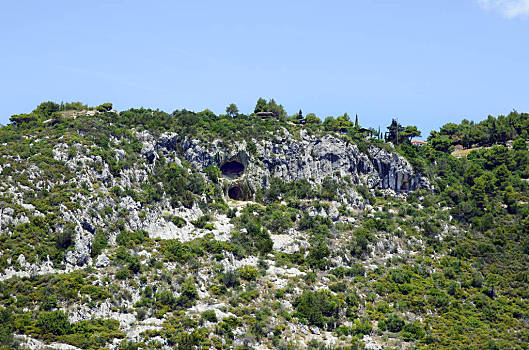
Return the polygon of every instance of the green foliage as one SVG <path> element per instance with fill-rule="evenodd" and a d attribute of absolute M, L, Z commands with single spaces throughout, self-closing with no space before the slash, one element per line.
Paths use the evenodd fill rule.
<path fill-rule="evenodd" d="M 287 115 L 282 105 L 278 105 L 275 101 L 274 99 L 270 99 L 268 102 L 264 99 L 263 98 L 259 98 L 256 104 L 256 106 L 254 110 L 254 113 L 265 112 L 271 112 L 275 118 L 283 118 Z"/>
<path fill-rule="evenodd" d="M 238 269 L 238 273 L 240 277 L 246 280 L 251 281 L 256 279 L 259 273 L 257 269 L 254 266 L 246 265 Z"/>
<path fill-rule="evenodd" d="M 49 117 L 50 116 L 54 113 L 58 111 L 59 111 L 60 107 L 57 103 L 50 101 L 46 102 L 44 102 L 39 105 L 33 112 L 37 115 L 45 117 Z"/>
<path fill-rule="evenodd" d="M 4 347 L 4 346 L 8 348 L 14 345 L 14 329 L 13 316 L 12 311 L 2 307 L 0 307 L 0 347 Z"/>
<path fill-rule="evenodd" d="M 176 302 L 177 305 L 184 308 L 188 308 L 194 305 L 198 299 L 198 293 L 196 287 L 195 282 L 193 278 L 188 278 L 182 283 L 181 288 L 181 293 Z"/>
<path fill-rule="evenodd" d="M 177 240 L 165 240 L 162 245 L 162 250 L 167 258 L 171 261 L 176 261 L 183 262 L 191 256 L 191 252 L 188 246 L 182 243 Z"/>
<path fill-rule="evenodd" d="M 216 316 L 216 314 L 214 310 L 207 310 L 203 312 L 202 311 L 201 318 L 202 319 L 209 322 L 217 322 L 218 320 Z"/>
<path fill-rule="evenodd" d="M 59 310 L 44 312 L 39 315 L 37 321 L 36 325 L 39 329 L 39 333 L 43 335 L 63 335 L 68 334 L 72 332 L 72 328 L 67 316 L 64 312 Z"/>
<path fill-rule="evenodd" d="M 66 249 L 70 247 L 73 244 L 74 232 L 73 228 L 71 226 L 67 226 L 64 230 L 60 231 L 58 231 L 55 235 L 55 243 L 57 248 L 60 249 Z"/>
<path fill-rule="evenodd" d="M 422 327 L 417 323 L 406 323 L 403 328 L 401 332 L 402 332 L 403 339 L 406 341 L 414 341 L 420 339 L 424 337 L 426 333 Z"/>
<path fill-rule="evenodd" d="M 171 347 L 229 348 L 233 346 L 234 329 L 241 326 L 256 340 L 273 332 L 275 340 L 285 336 L 281 327 L 295 316 L 305 323 L 333 330 L 337 336 L 361 337 L 372 332 L 371 324 L 378 321 L 382 339 L 410 342 L 407 347 L 448 349 L 525 348 L 529 340 L 527 325 L 529 289 L 529 153 L 527 149 L 528 115 L 515 113 L 477 123 L 448 124 L 430 135 L 428 146 L 416 147 L 400 141 L 397 151 L 408 159 L 412 166 L 430 179 L 432 191 L 420 190 L 408 194 L 406 199 L 362 186 L 356 186 L 363 199 L 381 210 L 355 212 L 343 205 L 339 210 L 341 215 L 355 218 L 355 224 L 307 214 L 328 211 L 328 200 L 341 200 L 342 190 L 350 190 L 354 181 L 334 174 L 315 186 L 305 179 L 288 183 L 276 177 L 269 178 L 270 186 L 252 193 L 258 205 L 230 208 L 221 200 L 223 188 L 217 166 L 198 171 L 181 158 L 181 143 L 169 144 L 167 149 L 182 160 L 180 167 L 164 152 L 157 152 L 158 158 L 143 159 L 141 142 L 133 135 L 146 130 L 155 137 L 164 132 L 174 132 L 183 137 L 209 142 L 220 138 L 231 153 L 233 141 L 245 141 L 251 157 L 257 156 L 257 143 L 281 134 L 284 128 L 296 137 L 301 129 L 316 137 L 331 132 L 365 150 L 372 144 L 390 150 L 382 141 L 367 140 L 347 114 L 321 122 L 315 115 L 307 114 L 304 126 L 298 114 L 287 120 L 239 115 L 217 115 L 207 110 L 197 113 L 181 110 L 170 114 L 155 110 L 135 109 L 116 114 L 107 110 L 91 115 L 70 112 L 91 109 L 80 103 L 45 103 L 0 130 L 0 175 L 27 189 L 16 201 L 9 191 L 0 195 L 0 210 L 13 210 L 20 223 L 0 231 L 0 270 L 21 270 L 17 260 L 21 253 L 29 264 L 42 264 L 49 256 L 56 268 L 63 268 L 65 254 L 72 248 L 78 223 L 65 222 L 61 210 L 81 211 L 79 195 L 91 201 L 104 197 L 105 207 L 89 213 L 102 228 L 83 227 L 93 235 L 91 256 L 95 258 L 106 248 L 110 257 L 115 257 L 104 279 L 95 278 L 93 267 L 67 274 L 33 275 L 29 278 L 12 278 L 0 282 L 0 347 L 13 348 L 13 333 L 26 334 L 49 342 L 56 341 L 95 350 L 124 337 L 116 320 L 91 320 L 71 324 L 60 310 L 82 305 L 93 308 L 107 299 L 114 311 L 127 312 L 124 301 L 132 298 L 122 286 L 143 291 L 135 306 L 138 318 L 165 317 L 161 330 L 149 330 L 144 339 L 164 338 Z M 140 220 L 144 220 L 166 196 L 172 207 L 199 205 L 205 214 L 226 213 L 235 226 L 230 242 L 217 242 L 211 234 L 186 243 L 175 240 L 150 240 L 145 231 L 126 232 L 125 227 L 130 213 L 115 206 L 127 196 L 141 204 Z M 238 316 L 218 321 L 211 311 L 193 319 L 183 313 L 199 299 L 195 280 L 185 278 L 203 268 L 217 278 L 208 285 L 212 300 L 229 303 L 225 311 Z M 290 254 L 273 252 L 270 234 L 288 234 L 293 227 L 302 232 L 292 239 L 306 238 L 310 245 Z M 295 267 L 304 272 L 304 277 L 290 277 L 286 286 L 276 290 L 267 278 L 258 278 L 267 268 L 269 258 L 278 267 Z M 223 271 L 220 260 L 254 255 L 267 256 L 257 268 L 245 266 L 235 271 Z M 92 187 L 77 180 L 80 169 L 71 168 L 77 155 L 98 160 L 87 164 L 99 180 Z M 118 178 L 137 165 L 147 166 L 149 177 L 141 185 L 107 187 L 124 182 Z M 383 244 L 394 240 L 389 257 L 371 259 L 370 251 L 379 238 Z M 447 154 L 457 145 L 480 147 L 459 160 Z M 395 136 L 404 141 L 418 134 L 417 128 L 397 126 Z M 122 348 L 158 348 L 158 343 L 123 343 Z M 297 294 L 294 313 L 289 313 L 275 297 L 292 301 Z M 187 224 L 183 218 L 166 214 L 164 218 L 180 228 Z M 56 160 L 56 146 L 65 144 L 67 161 Z M 193 223 L 199 228 L 212 228 L 210 218 L 205 216 Z M 319 287 L 323 281 L 330 290 L 297 292 L 298 288 Z M 19 203 L 30 204 L 43 215 L 34 215 Z M 37 188 L 30 175 L 37 167 L 40 184 Z M 107 235 L 116 234 L 117 247 L 109 246 Z M 268 306 L 277 312 L 277 320 L 269 320 Z M 113 178 L 107 183 L 103 174 L 107 166 Z M 135 254 L 143 249 L 152 254 L 148 259 Z M 270 102 L 262 100 L 260 109 L 266 111 Z M 278 115 L 282 114 L 275 101 L 271 105 Z M 401 254 L 400 249 L 412 249 L 414 254 Z M 116 272 L 117 281 L 112 284 L 112 273 Z M 211 328 L 205 321 L 218 323 Z M 273 340 L 274 347 L 284 344 Z"/>
<path fill-rule="evenodd" d="M 369 229 L 361 228 L 354 231 L 348 246 L 350 251 L 352 255 L 357 257 L 361 257 L 370 252 L 369 243 L 375 242 L 375 236 L 371 233 Z M 378 228 L 375 225 L 374 229 Z M 378 223 L 380 221 L 374 221 Z"/>
<path fill-rule="evenodd" d="M 335 320 L 337 319 L 342 306 L 341 301 L 335 297 L 328 290 L 320 290 L 316 292 L 308 291 L 304 291 L 302 295 L 295 300 L 294 304 L 293 304 L 296 310 L 295 315 L 303 322 L 320 327 L 325 327 L 328 329 L 332 329 Z"/>
<path fill-rule="evenodd" d="M 171 204 L 174 206 L 184 205 L 185 207 L 190 208 L 194 201 L 194 195 L 201 195 L 205 188 L 205 182 L 203 176 L 196 172 L 189 173 L 186 169 L 173 163 L 166 165 L 160 162 L 154 170 L 154 177 L 163 183 L 163 187 L 166 193 L 171 199 Z"/>
<path fill-rule="evenodd" d="M 204 172 L 208 175 L 209 179 L 215 183 L 218 183 L 218 181 L 220 177 L 222 174 L 220 169 L 218 166 L 210 165 L 204 169 Z"/>
<path fill-rule="evenodd" d="M 204 216 L 200 216 L 197 220 L 192 221 L 192 223 L 195 227 L 200 228 L 205 228 L 208 222 L 211 218 L 209 215 L 202 215 Z"/>
<path fill-rule="evenodd" d="M 171 216 L 170 219 L 170 221 L 174 224 L 179 228 L 180 228 L 186 225 L 186 220 L 178 216 Z"/>
<path fill-rule="evenodd" d="M 270 178 L 270 185 L 268 189 L 264 192 L 264 198 L 266 203 L 272 203 L 277 201 L 281 199 L 306 199 L 315 198 L 319 195 L 312 186 L 306 179 L 302 179 L 294 181 L 288 183 L 277 177 Z"/>
<path fill-rule="evenodd" d="M 101 231 L 103 230 L 96 230 L 96 232 L 93 239 L 91 253 L 92 258 L 94 258 L 101 254 L 102 250 L 106 248 L 108 244 L 108 239 L 106 235 Z"/>
<path fill-rule="evenodd" d="M 321 124 L 321 120 L 313 113 L 308 113 L 305 117 L 305 123 L 310 126 L 313 125 L 317 125 Z"/>
<path fill-rule="evenodd" d="M 111 297 L 110 293 L 105 289 L 104 288 L 93 285 L 85 285 L 80 289 L 80 293 L 83 294 L 89 295 L 92 300 L 103 300 Z"/>
<path fill-rule="evenodd" d="M 84 349 L 99 349 L 106 346 L 107 342 L 110 342 L 114 339 L 120 339 L 124 337 L 124 335 L 119 329 L 119 322 L 115 320 L 95 319 L 82 321 L 72 324 L 72 333 L 60 337 L 60 341 Z"/>
<path fill-rule="evenodd" d="M 332 200 L 336 199 L 337 189 L 338 191 L 338 185 L 337 181 L 329 177 L 325 177 L 322 182 L 321 187 L 321 196 L 323 199 Z"/>
<path fill-rule="evenodd" d="M 235 117 L 238 115 L 239 111 L 237 105 L 233 103 L 230 104 L 230 105 L 226 107 L 226 114 L 230 116 L 231 117 Z"/>
<path fill-rule="evenodd" d="M 14 115 L 10 117 L 10 121 L 17 126 L 18 126 L 32 122 L 36 121 L 38 117 L 33 114 L 17 114 L 19 115 Z"/>
<path fill-rule="evenodd" d="M 267 231 L 262 225 L 268 224 L 269 229 L 276 231 L 286 227 L 292 224 L 285 221 L 284 213 L 280 211 L 278 207 L 272 207 L 264 209 L 257 205 L 249 205 L 244 209 L 242 213 L 235 221 L 237 226 L 241 231 L 232 236 L 231 242 L 247 252 L 258 252 L 262 254 L 266 254 L 272 250 L 273 243 Z M 260 214 L 254 216 L 254 211 Z"/>
<path fill-rule="evenodd" d="M 439 132 L 432 132 L 428 139 L 428 143 L 437 144 L 444 142 L 453 145 L 459 144 L 466 148 L 477 146 L 490 146 L 499 143 L 503 143 L 516 138 L 528 138 L 527 130 L 529 130 L 529 115 L 525 113 L 520 113 L 513 111 L 506 116 L 501 115 L 496 118 L 490 116 L 486 119 L 478 123 L 471 122 L 464 120 L 459 124 L 449 123 L 444 125 Z M 448 151 L 447 147 L 435 148 L 440 151 Z"/>
<path fill-rule="evenodd" d="M 381 330 L 386 330 L 386 329 L 391 332 L 398 332 L 402 330 L 405 324 L 404 320 L 398 315 L 396 314 L 391 314 L 384 320 L 383 324 L 379 322 L 379 325 L 378 325 Z"/>
<path fill-rule="evenodd" d="M 221 280 L 222 282 L 227 288 L 234 287 L 238 286 L 240 282 L 239 281 L 239 275 L 237 271 L 229 270 L 221 274 Z"/>
<path fill-rule="evenodd" d="M 143 243 L 149 239 L 148 233 L 144 230 L 139 230 L 131 232 L 125 231 L 120 232 L 116 237 L 116 243 L 121 246 L 132 247 L 139 244 Z"/>
<path fill-rule="evenodd" d="M 113 106 L 112 103 L 104 103 L 95 108 L 97 111 L 102 112 L 107 112 L 111 110 Z"/>
<path fill-rule="evenodd" d="M 330 254 L 330 251 L 326 244 L 322 241 L 320 241 L 310 250 L 306 260 L 308 265 L 314 268 L 322 269 L 326 269 L 330 264 L 327 258 Z"/>

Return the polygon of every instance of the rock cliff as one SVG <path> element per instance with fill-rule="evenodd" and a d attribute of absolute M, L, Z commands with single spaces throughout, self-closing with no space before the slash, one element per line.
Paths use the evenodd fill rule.
<path fill-rule="evenodd" d="M 350 177 L 354 184 L 363 184 L 372 189 L 390 189 L 396 192 L 407 192 L 422 188 L 429 189 L 430 185 L 427 178 L 414 170 L 407 160 L 397 154 L 371 145 L 365 153 L 359 150 L 358 146 L 334 136 L 327 135 L 320 138 L 308 135 L 302 131 L 297 139 L 288 133 L 283 137 L 276 137 L 273 141 L 255 140 L 256 149 L 253 153 L 249 152 L 246 142 L 237 143 L 228 147 L 219 139 L 210 144 L 186 138 L 176 134 L 165 134 L 151 143 L 147 142 L 145 154 L 152 162 L 159 154 L 175 151 L 197 168 L 202 169 L 213 164 L 221 167 L 228 162 L 240 162 L 244 168 L 244 175 L 253 189 L 269 186 L 270 177 L 278 177 L 288 182 L 303 179 L 313 183 L 321 183 L 325 177 Z"/>

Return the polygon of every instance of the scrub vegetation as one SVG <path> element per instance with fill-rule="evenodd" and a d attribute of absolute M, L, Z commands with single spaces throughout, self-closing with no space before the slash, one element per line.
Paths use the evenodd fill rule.
<path fill-rule="evenodd" d="M 0 128 L 0 265 L 0 348 L 18 348 L 23 334 L 46 343 L 59 342 L 85 349 L 117 348 L 122 349 L 248 349 L 260 344 L 266 348 L 359 349 L 373 341 L 389 349 L 525 349 L 529 348 L 529 115 L 516 112 L 478 122 L 449 123 L 429 135 L 427 144 L 419 148 L 409 141 L 421 133 L 414 127 L 391 122 L 386 133 L 360 126 L 357 116 L 353 122 L 347 115 L 321 120 L 313 114 L 289 116 L 276 101 L 259 99 L 253 114 L 243 115 L 233 103 L 223 114 L 177 110 L 172 113 L 142 108 L 116 112 L 108 102 L 92 108 L 80 103 L 42 103 L 33 112 L 12 116 L 10 124 Z M 357 145 L 362 152 L 372 145 L 403 155 L 416 170 L 427 176 L 433 189 L 401 193 L 371 187 L 338 175 L 321 179 L 303 179 L 290 182 L 274 177 L 256 191 L 228 186 L 227 181 L 235 181 L 245 168 L 238 162 L 198 169 L 186 160 L 162 154 L 152 162 L 143 148 L 147 133 L 155 138 L 171 133 L 207 144 L 220 139 L 228 150 L 236 142 L 245 142 L 249 154 L 258 154 L 259 142 L 291 134 L 295 139 L 301 132 L 317 136 L 331 135 Z M 175 232 L 191 232 L 186 240 L 157 236 L 139 223 L 155 223 L 163 207 L 163 221 Z M 343 193 L 355 191 L 364 205 L 355 207 L 342 202 Z M 85 236 L 89 238 L 88 254 L 83 260 L 76 255 Z M 452 157 L 453 148 L 476 148 L 465 157 Z M 135 337 L 131 336 L 130 323 L 146 326 Z M 48 266 L 48 273 L 33 273 L 30 266 Z M 192 220 L 183 214 L 201 210 Z M 135 202 L 134 214 L 124 204 Z M 286 248 L 277 248 L 287 238 Z"/>

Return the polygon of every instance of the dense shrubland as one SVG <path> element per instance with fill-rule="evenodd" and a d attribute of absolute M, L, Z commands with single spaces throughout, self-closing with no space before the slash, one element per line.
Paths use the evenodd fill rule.
<path fill-rule="evenodd" d="M 275 101 L 259 101 L 254 112 L 272 112 L 277 118 L 261 118 L 240 113 L 235 106 L 229 106 L 225 115 L 179 110 L 170 114 L 157 110 L 137 109 L 116 113 L 108 103 L 92 109 L 80 103 L 44 103 L 28 114 L 13 116 L 12 124 L 0 128 L 0 173 L 2 181 L 24 187 L 22 202 L 33 206 L 41 215 L 32 215 L 5 186 L 0 194 L 0 206 L 28 219 L 11 225 L 0 233 L 0 271 L 24 269 L 18 257 L 23 254 L 27 264 L 50 262 L 54 268 L 61 269 L 75 242 L 74 224 L 63 219 L 61 211 L 81 209 L 81 198 L 105 199 L 107 206 L 92 215 L 101 215 L 105 227 L 86 227 L 93 232 L 90 255 L 94 259 L 104 253 L 110 258 L 107 268 L 85 267 L 76 271 L 8 278 L 0 282 L 0 345 L 8 349 L 16 345 L 14 334 L 24 334 L 46 341 L 59 341 L 87 349 L 104 348 L 115 338 L 122 349 L 159 348 L 158 338 L 175 348 L 232 348 L 242 326 L 249 343 L 256 340 L 284 350 L 297 347 L 295 343 L 286 341 L 287 325 L 315 327 L 332 335 L 341 342 L 337 347 L 360 348 L 364 335 L 374 336 L 391 348 L 421 348 L 524 349 L 529 345 L 529 188 L 528 115 L 515 113 L 477 123 L 448 124 L 429 136 L 429 145 L 419 148 L 405 141 L 418 134 L 416 129 L 391 123 L 387 138 L 395 144 L 396 150 L 427 175 L 434 186 L 434 191 L 419 190 L 402 197 L 352 184 L 350 178 L 324 178 L 319 186 L 303 180 L 288 183 L 273 177 L 268 188 L 255 192 L 252 202 L 240 206 L 226 202 L 218 166 L 199 171 L 184 161 L 179 165 L 160 157 L 144 183 L 132 187 L 115 186 L 102 193 L 100 183 L 90 186 L 82 180 L 85 171 L 103 174 L 106 167 L 118 180 L 128 170 L 145 163 L 137 133 L 147 129 L 152 135 L 174 132 L 206 141 L 220 138 L 225 142 L 268 138 L 284 129 L 295 135 L 302 129 L 314 134 L 335 133 L 365 148 L 370 142 L 391 149 L 376 131 L 377 139 L 364 139 L 365 131 L 346 115 L 321 121 L 314 114 L 288 116 Z M 143 216 L 166 200 L 174 207 L 199 207 L 204 214 L 191 222 L 170 213 L 163 217 L 178 228 L 188 225 L 205 234 L 189 241 L 152 238 L 146 230 L 127 229 L 128 212 L 117 205 L 127 197 L 141 203 Z M 83 307 L 94 310 L 108 304 L 113 312 L 133 314 L 139 322 L 153 317 L 163 319 L 159 328 L 146 330 L 141 341 L 128 341 L 117 320 L 97 318 L 70 322 L 66 311 Z M 340 194 L 352 186 L 371 207 L 355 211 L 339 203 Z M 234 226 L 228 241 L 218 241 L 212 232 L 218 215 L 225 215 Z M 273 236 L 294 235 L 300 249 L 290 253 L 274 250 Z M 465 147 L 482 146 L 459 160 L 448 154 L 457 143 Z M 196 314 L 189 311 L 205 300 L 222 305 L 217 313 L 210 309 Z M 56 160 L 53 151 L 58 142 L 69 144 L 68 159 Z M 95 155 L 99 161 L 67 166 L 79 155 Z M 230 268 L 225 261 L 254 258 L 258 262 Z M 294 269 L 295 275 L 269 275 L 273 269 Z M 327 213 L 335 206 L 341 217 L 333 221 Z M 307 344 L 310 349 L 326 348 L 316 340 Z M 91 109 L 94 114 L 77 113 Z"/>

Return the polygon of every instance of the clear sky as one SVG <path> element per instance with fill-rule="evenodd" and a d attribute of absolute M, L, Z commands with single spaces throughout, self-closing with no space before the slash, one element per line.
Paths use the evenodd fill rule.
<path fill-rule="evenodd" d="M 463 118 L 480 120 L 489 115 L 506 114 L 512 110 L 529 111 L 529 0 L 459 0 L 429 1 L 420 0 L 326 1 L 120 1 L 37 1 L 20 0 L 0 2 L 0 123 L 6 123 L 12 114 L 28 112 L 42 101 L 81 101 L 92 106 L 109 101 L 119 110 L 135 107 L 158 108 L 169 112 L 183 108 L 198 111 L 208 108 L 217 113 L 224 113 L 225 106 L 234 101 L 245 114 L 251 112 L 258 97 L 273 98 L 292 115 L 301 108 L 304 113 L 313 112 L 320 117 L 358 114 L 361 125 L 385 128 L 395 115 L 403 125 L 417 125 L 423 132 L 423 136 L 447 122 L 458 122 Z"/>

